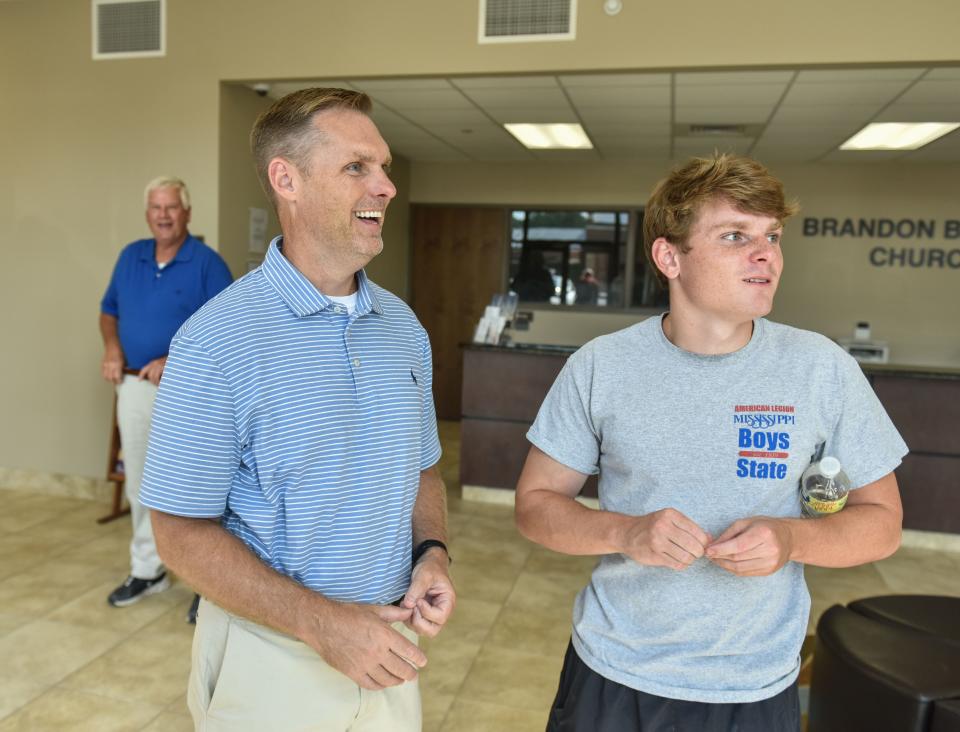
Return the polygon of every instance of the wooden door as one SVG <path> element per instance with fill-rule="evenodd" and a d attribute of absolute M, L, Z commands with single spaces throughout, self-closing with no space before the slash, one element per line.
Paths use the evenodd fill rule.
<path fill-rule="evenodd" d="M 414 311 L 429 334 L 433 352 L 433 385 L 438 418 L 459 420 L 461 412 L 462 355 L 460 345 L 471 340 L 476 325 L 493 295 L 503 289 L 503 275 L 507 246 L 507 210 L 500 208 L 414 205 L 412 209 L 411 264 L 411 300 Z"/>

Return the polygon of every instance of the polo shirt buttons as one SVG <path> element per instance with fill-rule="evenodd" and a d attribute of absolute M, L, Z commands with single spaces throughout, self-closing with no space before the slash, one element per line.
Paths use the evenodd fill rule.
<path fill-rule="evenodd" d="M 360 359 L 354 357 L 353 361 L 353 365 L 355 368 L 359 368 L 361 364 L 361 363 Z"/>

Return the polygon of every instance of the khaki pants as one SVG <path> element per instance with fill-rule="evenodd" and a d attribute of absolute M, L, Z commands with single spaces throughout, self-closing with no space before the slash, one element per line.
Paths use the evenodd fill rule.
<path fill-rule="evenodd" d="M 117 418 L 121 439 L 125 476 L 125 490 L 130 506 L 132 529 L 132 538 L 130 546 L 131 576 L 142 579 L 153 579 L 165 570 L 158 554 L 152 530 L 149 510 L 140 503 L 139 498 L 150 430 L 152 410 L 158 388 L 150 382 L 131 375 L 125 375 L 122 382 L 116 388 L 117 398 Z"/>
<path fill-rule="evenodd" d="M 378 691 L 362 689 L 346 676 L 327 665 L 314 650 L 298 640 L 233 615 L 204 599 L 200 604 L 193 646 L 188 702 L 197 732 L 418 732 L 421 728 L 421 709 L 418 681 Z M 395 624 L 406 637 L 416 643 L 416 635 L 404 626 Z"/>

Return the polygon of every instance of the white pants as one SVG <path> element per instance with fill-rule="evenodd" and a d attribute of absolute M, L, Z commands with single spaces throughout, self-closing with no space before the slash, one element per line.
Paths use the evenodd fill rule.
<path fill-rule="evenodd" d="M 197 732 L 420 732 L 422 716 L 418 680 L 377 691 L 363 689 L 342 673 L 327 665 L 313 649 L 300 641 L 227 612 L 204 598 L 200 604 L 192 651 L 192 664 L 187 699 Z M 400 623 L 393 626 L 415 643 L 416 635 Z"/>
<path fill-rule="evenodd" d="M 122 382 L 117 387 L 117 417 L 122 446 L 125 477 L 125 491 L 130 505 L 133 534 L 130 546 L 131 566 L 130 574 L 141 579 L 154 579 L 164 570 L 157 551 L 152 529 L 149 510 L 140 504 L 139 497 L 150 429 L 150 421 L 157 387 L 148 381 L 132 375 L 125 375 Z"/>

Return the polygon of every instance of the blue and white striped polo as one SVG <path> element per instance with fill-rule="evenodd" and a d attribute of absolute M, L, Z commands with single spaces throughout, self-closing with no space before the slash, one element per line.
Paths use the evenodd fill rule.
<path fill-rule="evenodd" d="M 335 600 L 383 604 L 402 596 L 409 584 L 412 537 L 411 519 L 421 471 L 437 463 L 440 453 L 433 402 L 431 353 L 427 334 L 404 302 L 358 273 L 357 311 L 348 316 L 345 307 L 322 295 L 281 253 L 281 237 L 272 242 L 262 266 L 238 280 L 189 319 L 174 338 L 156 401 L 141 497 L 142 504 L 173 515 L 217 518 L 270 566 Z"/>

